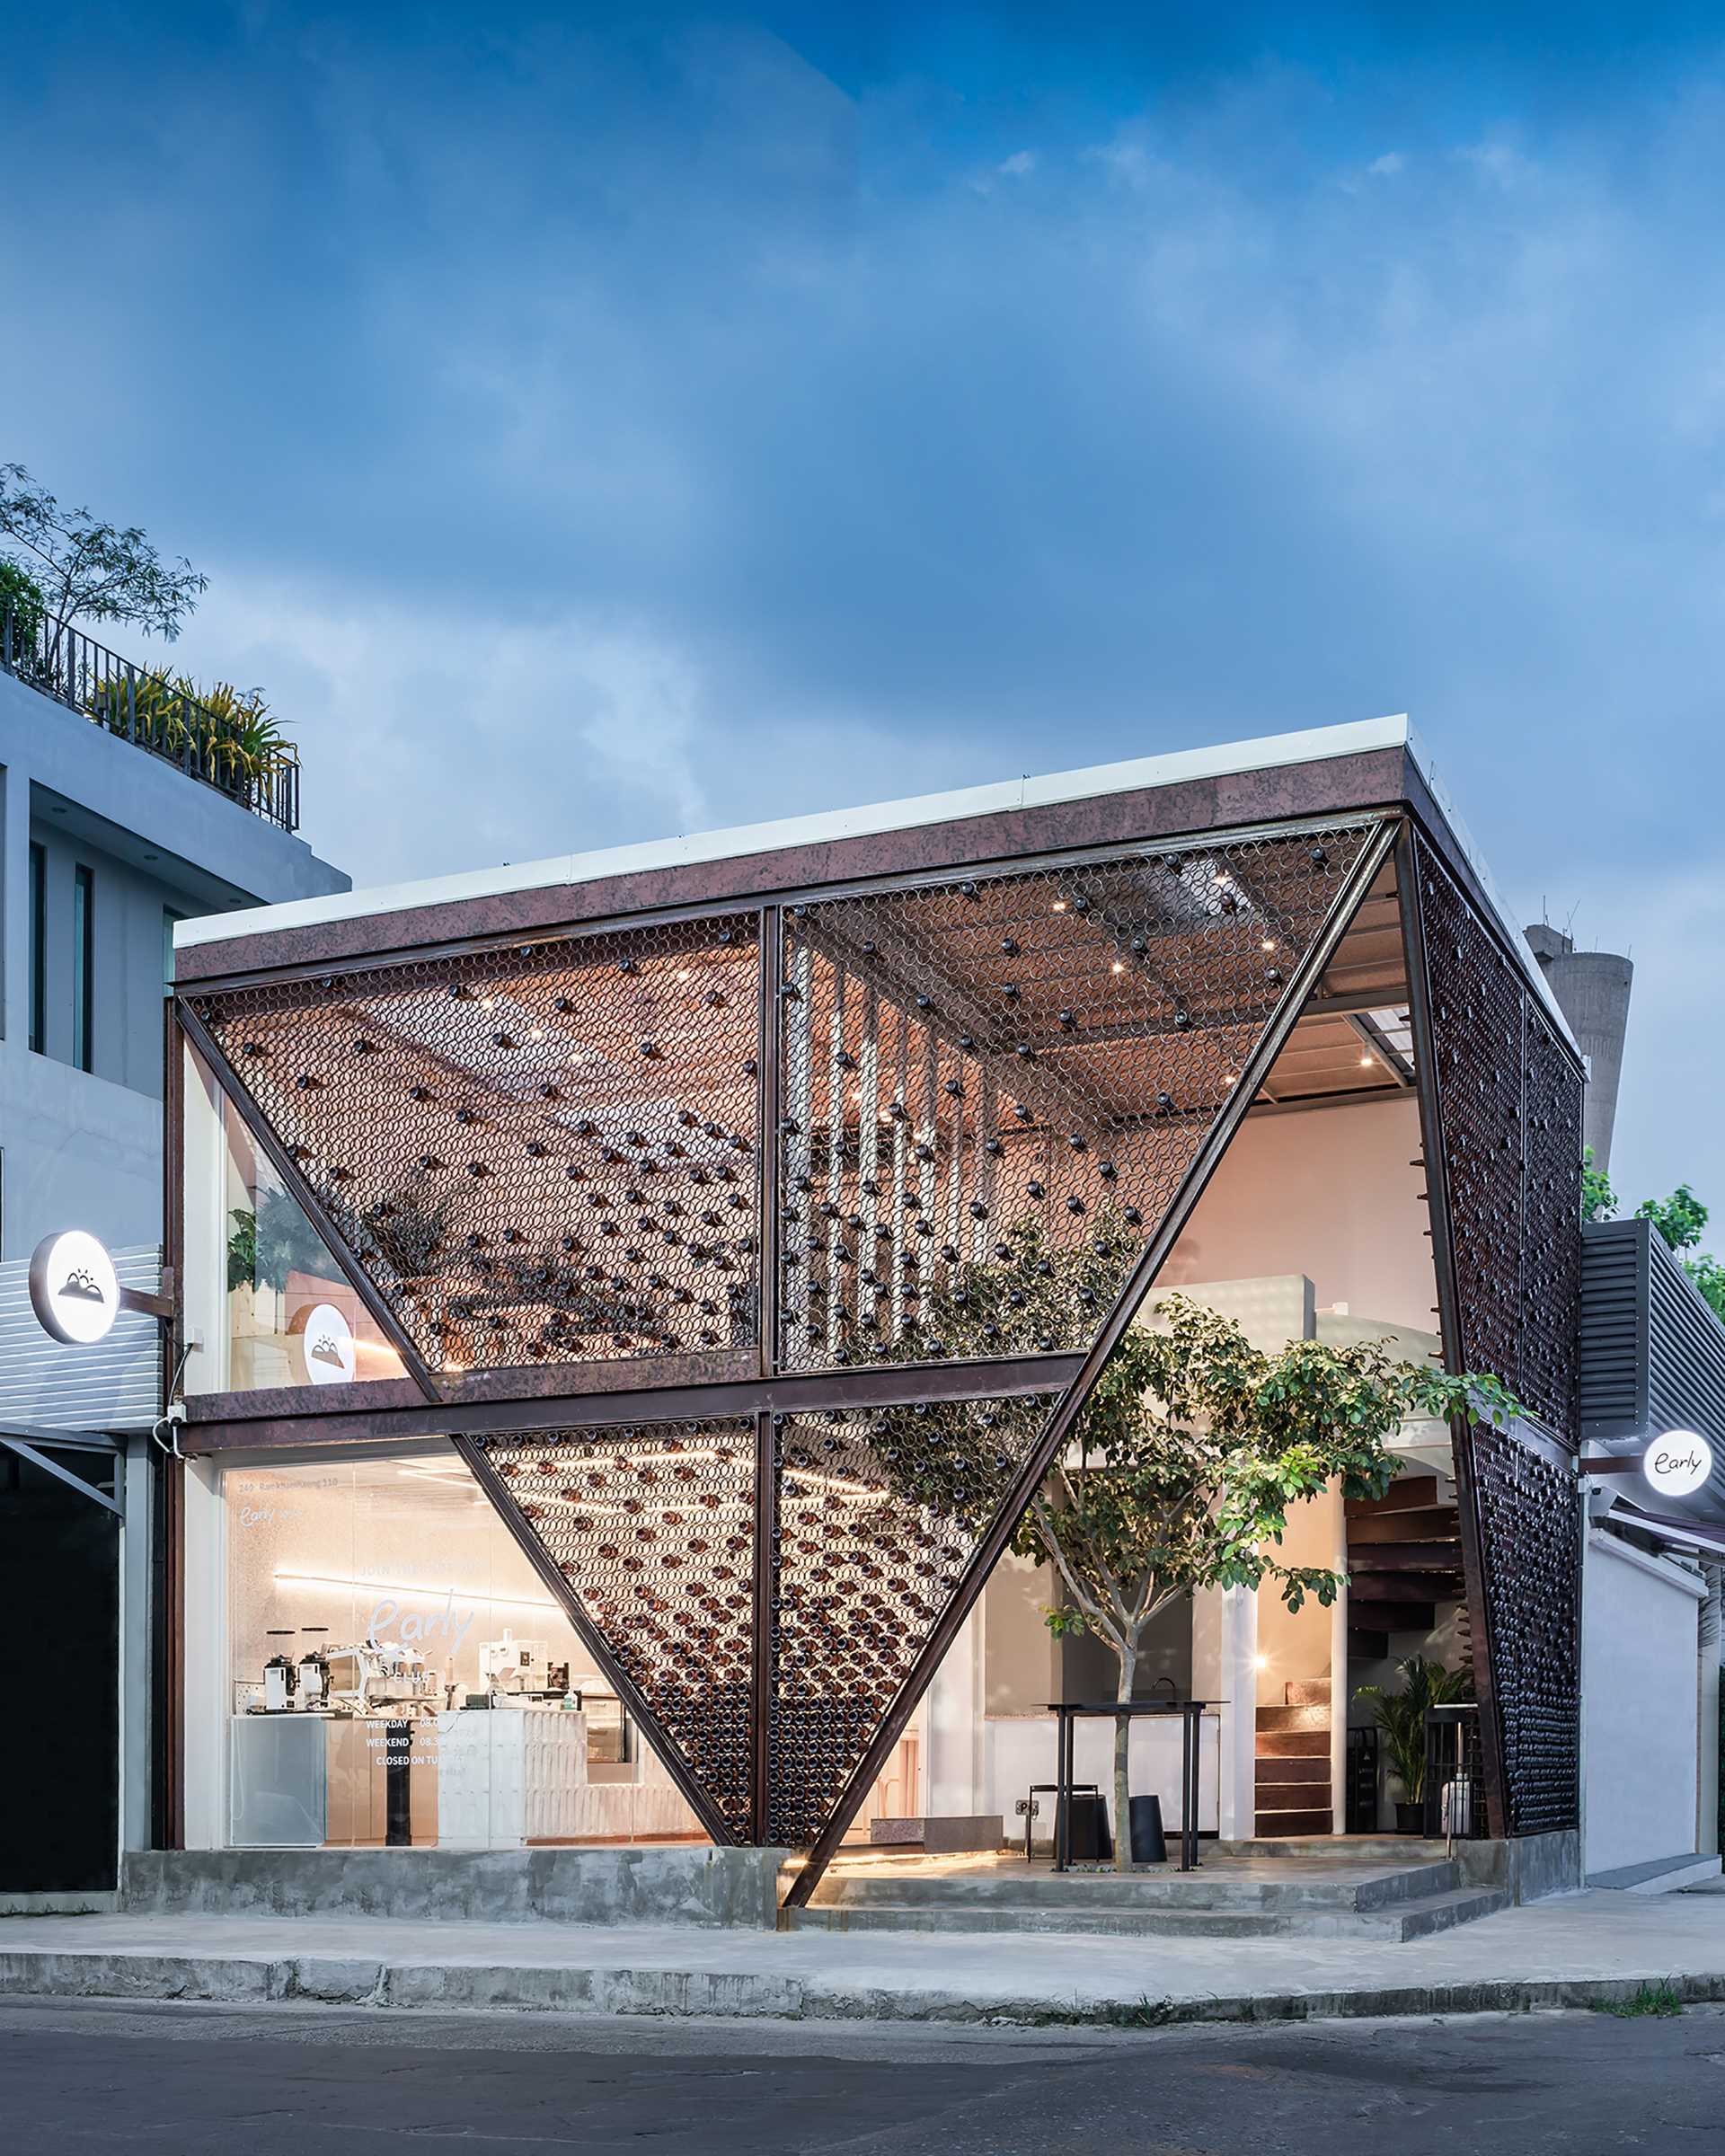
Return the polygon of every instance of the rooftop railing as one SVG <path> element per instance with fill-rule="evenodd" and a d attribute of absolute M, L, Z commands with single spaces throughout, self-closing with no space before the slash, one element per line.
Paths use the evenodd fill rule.
<path fill-rule="evenodd" d="M 299 819 L 299 768 L 296 747 L 275 736 L 268 722 L 239 702 L 226 711 L 193 695 L 163 669 L 135 667 L 68 623 L 56 621 L 43 612 L 0 602 L 0 668 L 100 726 L 162 758 L 286 832 L 296 831 Z"/>

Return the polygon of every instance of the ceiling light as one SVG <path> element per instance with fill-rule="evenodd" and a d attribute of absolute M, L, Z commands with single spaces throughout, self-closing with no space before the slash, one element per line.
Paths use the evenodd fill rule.
<path fill-rule="evenodd" d="M 1267 951 L 1274 950 L 1277 947 L 1275 939 L 1266 938 L 1261 941 L 1261 948 Z"/>
<path fill-rule="evenodd" d="M 1057 900 L 1053 902 L 1051 910 L 1058 912 L 1066 910 L 1066 902 L 1063 900 Z"/>
<path fill-rule="evenodd" d="M 1373 1066 L 1376 1061 L 1375 1056 L 1369 1052 L 1361 1055 L 1359 1061 L 1361 1067 L 1369 1068 Z"/>
<path fill-rule="evenodd" d="M 1125 969 L 1124 961 L 1117 960 L 1112 963 L 1111 969 L 1112 973 L 1116 975 L 1123 973 Z"/>

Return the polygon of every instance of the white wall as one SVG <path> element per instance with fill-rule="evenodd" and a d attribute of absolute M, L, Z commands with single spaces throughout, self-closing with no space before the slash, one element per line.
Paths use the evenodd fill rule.
<path fill-rule="evenodd" d="M 1319 1309 L 1345 1303 L 1354 1314 L 1429 1331 L 1435 1328 L 1435 1295 L 1422 1171 L 1411 1164 L 1421 1153 L 1417 1105 L 1411 1095 L 1309 1111 L 1250 1116 L 1232 1144 L 1158 1279 L 1158 1289 L 1279 1275 L 1304 1275 L 1311 1280 Z"/>
<path fill-rule="evenodd" d="M 1641 1862 L 1685 1854 L 1697 1849 L 1697 1710 L 1699 1605 L 1705 1593 L 1700 1577 L 1667 1559 L 1647 1556 L 1614 1535 L 1596 1532 L 1588 1536 L 1583 1586 L 1584 1872 L 1589 1877 Z"/>

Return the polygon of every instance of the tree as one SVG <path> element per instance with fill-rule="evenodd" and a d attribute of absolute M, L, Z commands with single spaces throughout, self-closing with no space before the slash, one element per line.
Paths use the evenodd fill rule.
<path fill-rule="evenodd" d="M 1725 1324 L 1725 1266 L 1712 1255 L 1694 1250 L 1709 1220 L 1709 1210 L 1686 1183 L 1680 1183 L 1668 1199 L 1646 1199 L 1637 1209 L 1636 1217 L 1650 1220 L 1713 1312 Z"/>
<path fill-rule="evenodd" d="M 95 518 L 87 508 L 63 510 L 55 496 L 35 483 L 22 464 L 0 464 L 0 543 L 5 543 L 5 557 L 27 573 L 40 597 L 50 624 L 49 661 L 55 657 L 66 624 L 73 620 L 123 622 L 172 642 L 208 582 L 183 557 L 165 562 L 139 527 L 120 528 Z"/>
<path fill-rule="evenodd" d="M 1585 1222 L 1611 1220 L 1615 1216 L 1618 1201 L 1607 1172 L 1596 1167 L 1594 1149 L 1589 1145 L 1584 1147 L 1581 1189 L 1581 1218 Z"/>
<path fill-rule="evenodd" d="M 1669 1249 L 1677 1254 L 1697 1244 L 1710 1217 L 1707 1206 L 1696 1198 L 1687 1183 L 1680 1183 L 1668 1199 L 1645 1199 L 1636 1209 L 1636 1217 L 1651 1221 Z"/>
<path fill-rule="evenodd" d="M 1345 1576 L 1322 1568 L 1286 1565 L 1278 1555 L 1289 1509 L 1338 1481 L 1346 1498 L 1381 1496 L 1394 1474 L 1389 1438 L 1411 1417 L 1508 1419 L 1517 1404 L 1494 1377 L 1455 1376 L 1395 1358 L 1376 1341 L 1340 1346 L 1296 1339 L 1272 1356 L 1252 1347 L 1237 1325 L 1181 1295 L 1171 1295 L 1150 1323 L 1135 1324 L 1111 1356 L 1076 1426 L 1074 1445 L 1033 1497 L 1013 1548 L 1053 1566 L 1064 1599 L 1045 1615 L 1055 1636 L 1088 1631 L 1109 1646 L 1118 1663 L 1116 1699 L 1129 1702 L 1146 1630 L 1164 1609 L 1202 1588 L 1275 1585 L 1288 1608 L 1333 1604 Z M 1104 1218 L 1090 1242 L 1054 1248 L 1033 1221 L 1019 1224 L 1000 1246 L 1009 1256 L 958 1268 L 951 1287 L 929 1294 L 917 1330 L 921 1352 L 987 1353 L 1003 1312 L 1034 1304 L 1050 1337 L 1066 1339 L 1095 1322 L 1096 1277 L 1110 1274 L 1110 1251 L 1126 1245 L 1126 1231 Z M 916 1407 L 889 1409 L 875 1419 L 881 1455 L 904 1495 L 980 1524 L 1006 1460 L 997 1427 L 961 1427 L 935 1448 Z M 1128 1719 L 1117 1721 L 1113 1777 L 1119 1864 L 1128 1865 Z"/>

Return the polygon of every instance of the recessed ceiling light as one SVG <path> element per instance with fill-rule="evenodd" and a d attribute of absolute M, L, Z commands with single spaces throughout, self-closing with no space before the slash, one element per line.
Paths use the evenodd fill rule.
<path fill-rule="evenodd" d="M 1261 941 L 1261 948 L 1267 951 L 1274 950 L 1277 946 L 1274 939 L 1266 938 Z"/>

